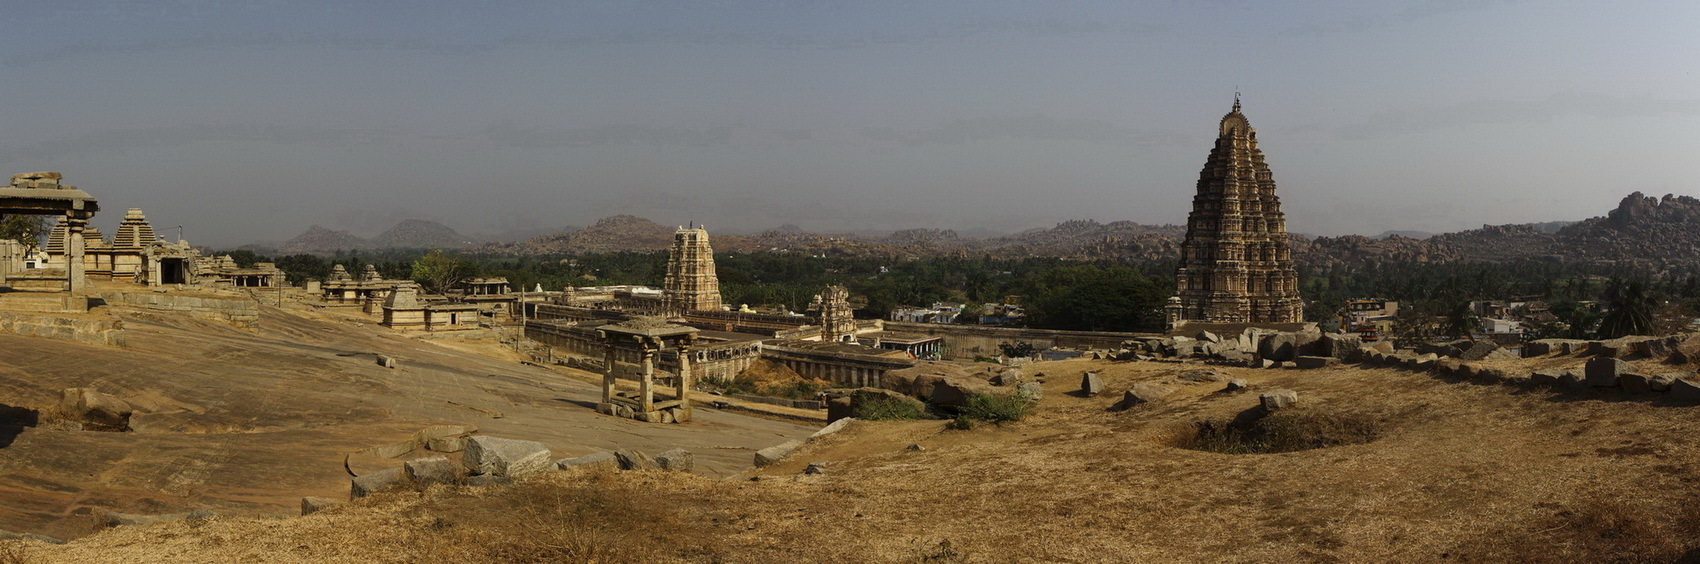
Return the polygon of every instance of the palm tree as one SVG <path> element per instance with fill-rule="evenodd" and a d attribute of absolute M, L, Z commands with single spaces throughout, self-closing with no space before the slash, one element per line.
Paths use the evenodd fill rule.
<path fill-rule="evenodd" d="M 1601 319 L 1598 338 L 1609 339 L 1630 335 L 1647 335 L 1653 332 L 1654 312 L 1657 308 L 1657 300 L 1647 292 L 1644 284 L 1638 280 L 1625 285 L 1614 281 L 1608 287 L 1604 300 L 1610 309 Z"/>

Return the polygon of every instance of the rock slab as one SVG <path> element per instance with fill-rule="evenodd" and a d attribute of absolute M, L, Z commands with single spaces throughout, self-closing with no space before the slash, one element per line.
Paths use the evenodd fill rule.
<path fill-rule="evenodd" d="M 516 440 L 479 435 L 467 438 L 462 461 L 471 474 L 485 474 L 510 477 L 519 477 L 544 471 L 551 467 L 553 459 L 548 447 L 537 441 Z"/>

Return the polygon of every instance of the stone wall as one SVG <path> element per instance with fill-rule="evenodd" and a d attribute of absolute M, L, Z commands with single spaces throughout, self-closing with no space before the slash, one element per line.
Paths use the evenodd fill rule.
<path fill-rule="evenodd" d="M 255 329 L 259 319 L 258 303 L 252 299 L 240 297 L 174 294 L 151 292 L 109 292 L 104 294 L 108 305 L 121 305 L 153 310 L 185 313 L 191 317 L 221 321 L 246 329 Z"/>
<path fill-rule="evenodd" d="M 89 344 L 112 346 L 124 346 L 121 320 L 109 318 L 64 317 L 23 313 L 0 312 L 0 333 L 59 339 Z"/>
<path fill-rule="evenodd" d="M 978 356 L 998 357 L 1000 343 L 1028 342 L 1041 351 L 1053 347 L 1068 349 L 1118 349 L 1125 340 L 1155 335 L 1142 333 L 1073 331 L 920 323 L 886 321 L 883 326 L 886 331 L 944 337 L 943 359 L 971 360 Z"/>

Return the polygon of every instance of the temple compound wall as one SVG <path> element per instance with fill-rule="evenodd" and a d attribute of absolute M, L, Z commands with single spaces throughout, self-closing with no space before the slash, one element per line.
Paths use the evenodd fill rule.
<path fill-rule="evenodd" d="M 1000 353 L 999 344 L 1025 342 L 1040 350 L 1054 347 L 1064 349 L 1118 349 L 1125 340 L 1154 335 L 1149 333 L 1076 331 L 1012 328 L 887 321 L 883 324 L 888 331 L 943 337 L 942 359 L 971 360 L 980 356 L 996 356 Z"/>
<path fill-rule="evenodd" d="M 1237 97 L 1231 112 L 1221 119 L 1218 138 L 1200 174 L 1176 275 L 1177 292 L 1165 309 L 1165 317 L 1172 328 L 1193 320 L 1217 323 L 1288 323 L 1302 321 L 1303 304 L 1298 291 L 1297 275 L 1291 258 L 1286 227 L 1272 174 L 1258 145 L 1255 132 L 1241 111 Z"/>
<path fill-rule="evenodd" d="M 137 292 L 109 292 L 103 292 L 103 298 L 109 303 L 159 311 L 170 311 L 185 314 L 191 317 L 220 321 L 245 329 L 257 328 L 259 318 L 258 302 L 244 297 L 177 294 L 168 294 L 149 291 Z"/>

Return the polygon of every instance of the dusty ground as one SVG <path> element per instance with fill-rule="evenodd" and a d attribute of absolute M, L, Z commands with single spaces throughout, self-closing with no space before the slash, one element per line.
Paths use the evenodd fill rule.
<path fill-rule="evenodd" d="M 749 466 L 754 450 L 813 433 L 809 426 L 699 409 L 696 420 L 684 425 L 655 425 L 598 415 L 592 410 L 600 389 L 557 370 L 531 366 L 500 356 L 493 339 L 414 339 L 369 323 L 357 325 L 294 305 L 287 312 L 266 306 L 256 332 L 169 314 L 119 310 L 129 339 L 127 349 L 89 346 L 56 340 L 0 334 L 0 407 L 43 409 L 56 404 L 62 387 L 89 386 L 118 396 L 137 406 L 133 434 L 69 431 L 48 421 L 0 437 L 0 529 L 70 538 L 88 533 L 90 519 L 79 515 L 93 506 L 134 513 L 164 513 L 206 509 L 229 515 L 298 514 L 301 496 L 346 497 L 349 485 L 343 456 L 361 449 L 405 440 L 426 425 L 475 424 L 481 434 L 543 441 L 560 457 L 631 447 L 653 454 L 677 446 L 696 452 L 699 473 L 726 476 Z M 354 457 L 356 471 L 367 471 L 403 461 L 368 457 Z M 375 364 L 375 353 L 400 358 L 399 369 L 385 369 Z"/>
<path fill-rule="evenodd" d="M 507 488 L 388 495 L 303 519 L 224 518 L 108 531 L 61 547 L 29 544 L 22 555 L 28 561 L 530 561 L 929 562 L 1275 562 L 1692 561 L 1699 542 L 1700 409 L 1597 390 L 1569 394 L 1463 383 L 1395 369 L 1263 370 L 1221 369 L 1253 383 L 1249 393 L 1218 393 L 1219 383 L 1189 384 L 1163 402 L 1120 412 L 1106 410 L 1126 388 L 1140 381 L 1174 382 L 1175 374 L 1201 366 L 1069 360 L 1034 366 L 1049 375 L 1038 411 L 1021 422 L 947 432 L 942 421 L 858 422 L 842 433 L 814 442 L 782 464 L 727 480 L 645 473 L 564 472 Z M 1175 448 L 1197 421 L 1231 418 L 1255 406 L 1259 390 L 1298 389 L 1303 410 L 1373 421 L 1378 437 L 1369 443 L 1279 454 L 1231 455 Z M 1085 369 L 1103 370 L 1109 393 L 1089 398 L 1069 394 Z M 811 460 L 830 463 L 823 476 L 799 473 Z M 1581 358 L 1538 360 L 1537 364 L 1581 365 Z"/>

